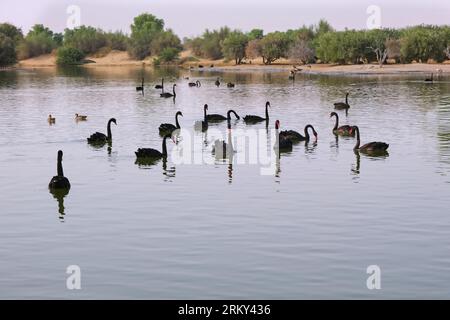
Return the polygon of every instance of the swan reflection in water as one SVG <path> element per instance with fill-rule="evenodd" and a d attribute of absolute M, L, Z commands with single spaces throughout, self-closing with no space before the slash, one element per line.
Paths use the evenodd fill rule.
<path fill-rule="evenodd" d="M 50 192 L 53 196 L 55 200 L 56 198 L 58 205 L 58 207 L 59 219 L 62 221 L 60 222 L 64 222 L 65 212 L 64 202 L 64 198 L 69 194 L 69 189 L 50 189 Z"/>
<path fill-rule="evenodd" d="M 378 152 L 368 153 L 364 153 L 365 158 L 366 158 L 373 161 L 381 160 L 382 161 L 389 157 L 389 153 L 386 151 L 376 151 Z M 355 157 L 356 159 L 355 164 L 353 164 L 351 170 L 351 174 L 356 177 L 355 178 L 359 177 L 359 176 L 361 172 L 360 170 L 361 166 L 361 156 L 359 151 L 358 150 L 354 150 Z M 357 181 L 354 178 L 355 182 Z"/>

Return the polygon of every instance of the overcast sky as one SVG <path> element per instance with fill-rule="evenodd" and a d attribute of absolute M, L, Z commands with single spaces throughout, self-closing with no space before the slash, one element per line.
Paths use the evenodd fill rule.
<path fill-rule="evenodd" d="M 0 22 L 9 22 L 21 27 L 26 33 L 33 24 L 41 23 L 57 31 L 63 31 L 67 24 L 68 15 L 66 11 L 69 5 L 78 5 L 81 11 L 81 24 L 91 25 L 106 30 L 121 30 L 127 32 L 134 16 L 144 12 L 149 12 L 165 20 L 166 26 L 171 28 L 181 37 L 201 34 L 206 28 L 213 29 L 225 25 L 246 31 L 255 27 L 263 29 L 267 32 L 275 30 L 285 30 L 315 23 L 321 18 L 328 20 L 336 29 L 351 28 L 366 28 L 366 22 L 369 16 L 366 11 L 370 5 L 378 5 L 381 11 L 381 26 L 386 27 L 399 27 L 420 24 L 450 24 L 450 0 L 389 0 L 338 0 L 315 0 L 311 1 L 295 0 L 188 0 L 184 1 L 180 0 L 68 0 L 0 0 Z"/>

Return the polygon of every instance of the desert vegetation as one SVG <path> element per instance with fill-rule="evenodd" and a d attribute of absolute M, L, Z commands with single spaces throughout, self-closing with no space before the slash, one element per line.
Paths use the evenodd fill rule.
<path fill-rule="evenodd" d="M 58 64 L 78 64 L 88 55 L 101 56 L 108 54 L 112 50 L 127 51 L 131 59 L 142 60 L 152 55 L 155 64 L 167 64 L 180 62 L 179 55 L 182 50 L 190 50 L 192 57 L 184 61 L 194 61 L 199 58 L 214 60 L 221 59 L 232 62 L 237 65 L 244 63 L 251 63 L 253 59 L 261 58 L 264 64 L 273 64 L 283 58 L 297 64 L 318 63 L 350 64 L 377 63 L 381 66 L 389 60 L 402 63 L 421 62 L 441 62 L 450 58 L 450 26 L 421 25 L 399 29 L 347 30 L 336 31 L 326 20 L 319 21 L 316 25 L 304 26 L 295 29 L 265 33 L 260 29 L 254 29 L 246 32 L 225 26 L 215 30 L 207 29 L 198 37 L 180 39 L 171 29 L 165 27 L 164 20 L 146 12 L 134 18 L 128 34 L 121 31 L 105 31 L 89 26 L 84 26 L 58 33 L 41 24 L 34 25 L 25 36 L 20 28 L 8 23 L 0 23 L 0 66 L 12 65 L 19 60 L 56 52 Z"/>

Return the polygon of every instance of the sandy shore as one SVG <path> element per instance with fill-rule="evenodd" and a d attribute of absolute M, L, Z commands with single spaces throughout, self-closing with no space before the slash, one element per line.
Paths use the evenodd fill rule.
<path fill-rule="evenodd" d="M 440 64 L 415 63 L 409 64 L 395 64 L 385 65 L 381 68 L 377 65 L 372 64 L 360 65 L 342 65 L 320 64 L 314 64 L 310 66 L 297 66 L 299 73 L 326 74 L 391 74 L 414 73 L 437 73 L 450 74 L 450 60 Z M 256 59 L 249 63 L 235 66 L 232 61 L 200 59 L 192 58 L 190 51 L 183 51 L 180 56 L 183 62 L 181 67 L 202 70 L 241 71 L 247 72 L 254 71 L 276 71 L 289 72 L 293 65 L 290 61 L 282 59 L 271 65 L 264 65 L 260 59 Z M 87 59 L 95 62 L 84 65 L 85 67 L 108 66 L 112 67 L 119 66 L 152 66 L 152 58 L 148 58 L 144 60 L 134 60 L 129 57 L 127 52 L 119 51 L 112 51 L 104 57 L 87 57 Z M 56 67 L 56 58 L 54 54 L 49 54 L 21 61 L 15 66 L 19 68 L 29 68 L 52 67 Z M 203 65 L 203 69 L 198 67 Z"/>

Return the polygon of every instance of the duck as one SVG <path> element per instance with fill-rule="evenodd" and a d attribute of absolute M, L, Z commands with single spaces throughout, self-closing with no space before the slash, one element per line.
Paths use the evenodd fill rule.
<path fill-rule="evenodd" d="M 142 92 L 143 94 L 144 90 L 144 78 L 142 78 L 141 85 L 142 86 L 137 86 L 136 89 L 137 92 Z"/>
<path fill-rule="evenodd" d="M 348 125 L 344 125 L 339 127 L 339 117 L 337 113 L 335 112 L 331 112 L 330 114 L 330 118 L 334 116 L 336 118 L 334 127 L 332 130 L 333 133 L 337 135 L 346 136 L 354 136 L 355 134 L 355 132 L 353 130 L 353 126 Z"/>
<path fill-rule="evenodd" d="M 310 137 L 308 129 L 312 129 L 314 137 L 317 141 L 318 135 L 315 129 L 311 124 L 307 124 L 304 129 L 304 136 L 301 134 L 293 130 L 289 130 L 281 131 L 280 134 L 281 137 L 288 139 L 295 143 L 298 142 L 303 141 L 307 141 L 307 143 L 310 139 Z"/>
<path fill-rule="evenodd" d="M 292 151 L 293 147 L 293 142 L 289 138 L 284 136 L 279 133 L 280 124 L 280 120 L 276 120 L 275 123 L 275 127 L 276 133 L 275 131 L 276 137 L 276 141 L 274 147 L 275 150 L 281 152 L 287 152 Z"/>
<path fill-rule="evenodd" d="M 155 85 L 155 89 L 159 89 L 163 90 L 164 88 L 164 78 L 161 79 L 161 84 Z"/>
<path fill-rule="evenodd" d="M 220 85 L 220 78 L 217 78 L 215 82 L 215 84 L 218 88 Z"/>
<path fill-rule="evenodd" d="M 199 80 L 195 81 L 197 82 L 190 82 L 188 83 L 189 87 L 201 87 L 201 84 Z"/>
<path fill-rule="evenodd" d="M 85 121 L 87 120 L 87 116 L 85 115 L 79 115 L 77 112 L 75 115 L 75 120 L 78 121 Z"/>
<path fill-rule="evenodd" d="M 234 88 L 235 86 L 235 84 L 230 82 L 228 82 L 227 85 L 228 88 Z"/>
<path fill-rule="evenodd" d="M 267 101 L 265 107 L 265 118 L 259 116 L 253 115 L 246 115 L 243 119 L 246 124 L 254 124 L 259 122 L 266 121 L 266 127 L 268 124 L 269 118 L 268 107 L 270 107 L 271 106 L 269 101 Z"/>
<path fill-rule="evenodd" d="M 47 119 L 47 120 L 49 123 L 50 124 L 55 124 L 56 120 L 56 119 L 54 116 L 53 118 L 51 114 L 50 114 Z"/>
<path fill-rule="evenodd" d="M 63 151 L 59 150 L 57 154 L 57 175 L 52 178 L 49 184 L 49 189 L 51 190 L 55 190 L 62 189 L 69 190 L 71 186 L 69 180 L 64 176 L 62 163 L 63 155 Z"/>
<path fill-rule="evenodd" d="M 167 134 L 172 134 L 175 130 L 180 129 L 181 129 L 181 127 L 179 123 L 178 117 L 183 115 L 181 111 L 177 111 L 175 115 L 175 125 L 168 123 L 164 123 L 159 126 L 159 134 L 163 136 Z"/>
<path fill-rule="evenodd" d="M 353 126 L 353 129 L 356 133 L 357 141 L 355 146 L 354 147 L 354 151 L 357 151 L 369 154 L 382 154 L 386 153 L 389 146 L 390 145 L 384 142 L 373 142 L 367 143 L 362 146 L 360 146 L 360 134 L 359 127 L 357 126 Z"/>
<path fill-rule="evenodd" d="M 173 93 L 164 92 L 160 94 L 160 97 L 165 98 L 176 97 L 176 93 L 175 90 L 176 84 L 173 84 Z"/>
<path fill-rule="evenodd" d="M 348 103 L 348 98 L 349 94 L 347 91 L 346 95 L 345 102 L 340 102 L 334 103 L 334 105 L 335 109 L 340 110 L 346 110 L 351 107 L 350 106 Z"/>
<path fill-rule="evenodd" d="M 167 134 L 163 137 L 162 146 L 162 152 L 159 151 L 155 149 L 149 148 L 140 148 L 136 151 L 135 152 L 137 159 L 151 159 L 155 160 L 163 158 L 167 158 L 168 153 L 167 152 L 166 138 L 171 138 L 171 134 Z"/>
<path fill-rule="evenodd" d="M 108 121 L 107 126 L 107 135 L 104 134 L 99 132 L 96 132 L 89 137 L 87 139 L 88 143 L 93 144 L 102 144 L 108 142 L 112 142 L 111 122 L 117 125 L 117 122 L 115 118 L 112 118 Z"/>

